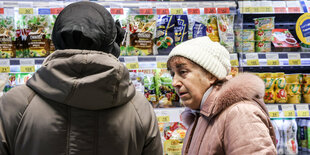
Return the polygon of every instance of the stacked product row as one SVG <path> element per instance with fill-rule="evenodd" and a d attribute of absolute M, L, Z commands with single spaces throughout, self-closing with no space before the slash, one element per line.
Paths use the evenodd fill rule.
<path fill-rule="evenodd" d="M 280 73 L 253 73 L 255 74 L 261 78 L 265 83 L 265 94 L 264 99 L 265 103 L 310 103 L 310 74 L 287 74 L 279 72 Z"/>
<path fill-rule="evenodd" d="M 302 153 L 309 154 L 310 152 L 310 119 L 300 118 L 298 119 L 275 119 L 271 120 L 271 121 L 273 125 L 276 136 L 277 144 L 276 149 L 277 147 L 277 153 L 280 155 L 291 155 L 304 154 Z"/>
<path fill-rule="evenodd" d="M 289 31 L 288 29 L 275 29 L 274 22 L 275 18 L 273 17 L 263 17 L 261 18 L 254 18 L 255 29 L 237 29 L 235 30 L 236 40 L 236 52 L 269 52 L 273 51 L 276 52 L 295 52 L 300 50 L 300 46 L 299 44 L 294 37 Z"/>

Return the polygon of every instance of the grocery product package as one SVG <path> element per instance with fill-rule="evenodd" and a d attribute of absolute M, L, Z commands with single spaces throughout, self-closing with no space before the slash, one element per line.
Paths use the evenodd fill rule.
<path fill-rule="evenodd" d="M 275 93 L 276 101 L 274 102 L 279 103 L 287 103 L 287 99 L 286 84 L 285 73 L 274 73 L 275 81 Z"/>
<path fill-rule="evenodd" d="M 300 127 L 300 143 L 302 144 L 298 144 L 301 146 L 301 151 L 306 151 L 307 153 L 308 149 L 308 136 L 307 131 L 308 133 L 307 120 L 305 119 L 300 119 L 300 123 L 299 121 Z"/>
<path fill-rule="evenodd" d="M 287 88 L 286 86 L 288 98 L 288 103 L 301 103 L 301 92 L 302 84 L 301 86 L 302 78 L 301 74 L 286 74 L 285 76 L 287 83 Z"/>
<path fill-rule="evenodd" d="M 127 55 L 132 55 L 141 56 L 157 54 L 158 53 L 154 53 L 154 41 L 156 29 L 156 16 L 154 15 L 130 15 L 129 17 L 128 15 L 129 23 L 129 34 L 130 38 L 129 45 L 127 48 Z"/>
<path fill-rule="evenodd" d="M 165 137 L 164 146 L 164 155 L 181 155 L 183 143 L 186 133 L 186 128 L 181 123 L 177 122 L 172 122 L 170 123 L 166 123 L 164 127 L 164 139 Z"/>
<path fill-rule="evenodd" d="M 155 77 L 156 89 L 156 94 L 158 99 L 158 103 L 156 107 L 156 108 L 160 107 L 161 108 L 176 107 L 180 107 L 179 98 L 175 91 L 175 90 L 172 85 L 172 78 L 170 74 L 167 69 L 158 69 L 157 68 Z"/>
<path fill-rule="evenodd" d="M 259 30 L 274 29 L 275 25 L 274 27 L 275 24 L 274 23 L 275 17 L 263 17 L 259 18 L 254 18 L 255 29 Z"/>
<path fill-rule="evenodd" d="M 156 40 L 156 44 L 157 50 L 159 55 L 168 55 L 175 45 L 175 39 L 174 28 L 176 24 L 176 19 L 174 15 L 160 15 L 159 17 L 158 15 L 157 23 Z"/>
<path fill-rule="evenodd" d="M 263 80 L 265 84 L 265 91 L 264 102 L 267 103 L 275 103 L 275 98 L 276 100 L 275 93 L 274 89 L 275 87 L 275 79 L 272 75 L 272 73 L 263 73 Z"/>
<path fill-rule="evenodd" d="M 302 81 L 303 85 L 302 90 L 303 99 L 304 103 L 310 103 L 310 74 L 303 74 L 303 83 Z"/>
<path fill-rule="evenodd" d="M 121 26 L 126 32 L 125 37 L 124 35 L 124 39 L 120 45 L 120 54 L 121 56 L 125 56 L 128 55 L 127 52 L 127 45 L 129 44 L 130 36 L 128 34 L 128 23 L 127 16 L 123 15 L 113 15 L 114 20 L 119 22 Z"/>
<path fill-rule="evenodd" d="M 269 41 L 255 41 L 256 45 L 255 43 L 255 51 L 258 52 L 271 52 L 271 42 Z"/>
<path fill-rule="evenodd" d="M 157 103 L 156 92 L 155 75 L 156 70 L 143 70 L 143 75 L 144 75 L 143 79 L 144 89 L 144 94 L 145 96 L 148 100 L 153 106 L 154 107 L 156 106 L 158 102 Z"/>
<path fill-rule="evenodd" d="M 137 91 L 138 91 L 142 93 L 144 93 L 144 86 L 143 82 L 144 74 L 142 70 L 130 70 L 129 72 L 130 78 Z"/>
<path fill-rule="evenodd" d="M 295 155 L 299 154 L 298 153 L 298 149 L 297 134 L 297 124 L 295 119 L 285 119 L 283 123 L 284 137 L 284 154 Z"/>
<path fill-rule="evenodd" d="M 24 57 L 45 57 L 49 55 L 50 45 L 50 38 L 47 38 L 47 34 L 49 31 L 48 29 L 50 28 L 49 24 L 51 24 L 50 20 L 50 15 L 23 15 L 26 16 L 25 21 L 27 25 L 27 29 L 30 30 L 30 31 L 27 37 L 27 41 L 29 48 L 29 52 L 28 54 L 24 54 Z"/>
<path fill-rule="evenodd" d="M 226 14 L 220 14 L 222 15 L 218 15 L 217 19 L 219 35 L 220 39 L 220 43 L 231 53 L 234 53 L 234 46 L 235 42 L 233 26 L 234 24 L 234 15 Z"/>
<path fill-rule="evenodd" d="M 14 17 L 11 15 L 0 15 L 0 58 L 11 58 L 15 57 L 15 48 L 16 50 L 15 43 L 15 34 Z"/>
<path fill-rule="evenodd" d="M 189 39 L 204 36 L 208 36 L 211 40 L 215 42 L 220 42 L 218 29 L 217 22 L 217 16 L 215 15 L 192 15 L 190 16 L 189 17 Z"/>
<path fill-rule="evenodd" d="M 300 49 L 300 45 L 299 44 L 292 34 L 290 33 L 288 29 L 275 29 L 273 30 L 272 31 L 272 42 L 274 46 L 274 50 L 272 51 L 279 52 L 287 52 L 291 51 L 294 52 L 298 51 Z"/>
<path fill-rule="evenodd" d="M 174 28 L 175 38 L 175 45 L 179 45 L 182 42 L 188 40 L 188 31 L 189 23 L 187 15 L 175 15 L 176 20 L 176 24 Z"/>
<path fill-rule="evenodd" d="M 271 120 L 271 122 L 273 126 L 275 132 L 276 138 L 276 146 L 277 152 L 279 155 L 283 155 L 284 153 L 284 136 L 283 121 L 282 119 L 273 119 L 275 120 Z"/>
<path fill-rule="evenodd" d="M 50 41 L 49 40 L 50 44 L 50 49 L 49 53 L 51 54 L 52 53 L 56 50 L 52 40 L 52 32 L 56 19 L 58 15 L 50 15 L 50 21 L 49 28 L 47 33 L 47 37 Z"/>

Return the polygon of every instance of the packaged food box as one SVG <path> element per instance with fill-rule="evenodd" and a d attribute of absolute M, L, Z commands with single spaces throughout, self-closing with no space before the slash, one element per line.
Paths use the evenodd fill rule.
<path fill-rule="evenodd" d="M 240 53 L 241 52 L 255 52 L 255 43 L 254 41 L 250 41 L 242 42 L 236 41 L 236 51 Z"/>
<path fill-rule="evenodd" d="M 257 52 L 271 52 L 271 42 L 269 41 L 256 41 L 255 50 Z"/>
<path fill-rule="evenodd" d="M 271 41 L 272 39 L 271 40 L 272 36 L 272 30 L 256 30 L 255 33 L 255 40 L 258 41 Z"/>
<path fill-rule="evenodd" d="M 274 17 L 263 17 L 261 18 L 254 18 L 255 29 L 259 30 L 260 29 L 274 29 Z"/>
<path fill-rule="evenodd" d="M 278 52 L 287 51 L 298 51 L 300 47 L 299 43 L 297 41 L 294 37 L 289 31 L 288 29 L 276 29 L 272 30 L 272 42 L 274 46 L 274 51 Z"/>
<path fill-rule="evenodd" d="M 240 30 L 242 29 L 237 29 L 233 32 L 235 32 L 235 36 L 237 41 L 254 41 L 254 36 L 255 30 L 253 29 L 246 29 Z"/>

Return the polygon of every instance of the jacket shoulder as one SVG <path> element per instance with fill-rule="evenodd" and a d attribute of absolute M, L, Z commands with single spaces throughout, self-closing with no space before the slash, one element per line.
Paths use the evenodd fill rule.
<path fill-rule="evenodd" d="M 15 133 L 23 116 L 25 110 L 35 94 L 30 88 L 25 85 L 21 85 L 23 86 L 19 86 L 12 89 L 8 92 L 3 95 L 0 99 L 0 131 L 4 136 L 0 136 L 3 143 L 6 143 L 8 146 L 8 150 L 9 148 L 12 152 L 15 134 Z"/>

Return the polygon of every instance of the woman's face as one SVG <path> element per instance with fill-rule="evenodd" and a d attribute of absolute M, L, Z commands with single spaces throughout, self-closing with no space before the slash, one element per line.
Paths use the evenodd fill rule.
<path fill-rule="evenodd" d="M 207 89 L 216 81 L 216 77 L 205 71 L 203 68 L 189 60 L 183 57 L 177 56 L 175 56 L 171 58 L 171 59 L 168 63 L 169 68 L 171 76 L 172 76 L 173 80 L 172 86 L 176 89 L 176 91 L 184 105 L 194 110 L 199 109 L 200 109 L 200 104 L 203 96 Z"/>

